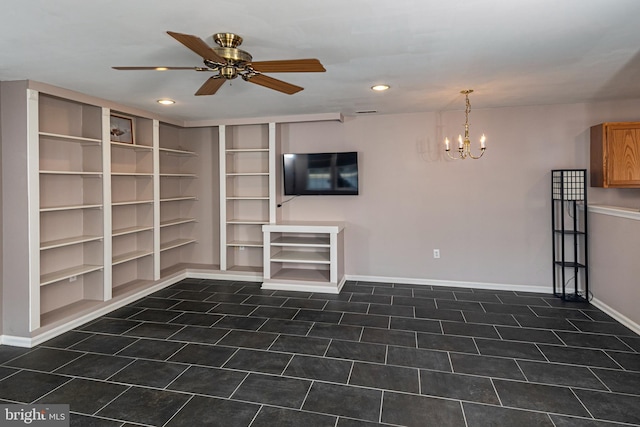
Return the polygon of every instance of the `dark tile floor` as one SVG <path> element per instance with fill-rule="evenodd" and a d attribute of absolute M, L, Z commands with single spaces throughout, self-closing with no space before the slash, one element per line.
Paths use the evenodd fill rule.
<path fill-rule="evenodd" d="M 7 403 L 70 403 L 73 426 L 303 426 L 362 427 L 378 425 L 409 426 L 504 426 L 595 427 L 640 426 L 640 337 L 587 303 L 565 303 L 551 295 L 382 283 L 348 282 L 340 295 L 333 295 L 260 290 L 260 284 L 188 279 L 29 350 L 0 345 L 0 401 Z"/>

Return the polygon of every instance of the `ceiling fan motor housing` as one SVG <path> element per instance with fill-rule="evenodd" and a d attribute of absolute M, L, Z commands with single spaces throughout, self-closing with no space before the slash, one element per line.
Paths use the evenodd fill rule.
<path fill-rule="evenodd" d="M 217 33 L 213 35 L 214 42 L 222 47 L 226 47 L 235 48 L 241 44 L 243 40 L 239 35 L 232 33 Z"/>
<path fill-rule="evenodd" d="M 253 57 L 247 52 L 236 48 L 242 43 L 243 39 L 238 35 L 231 33 L 217 33 L 212 36 L 214 40 L 220 47 L 211 47 L 216 54 L 226 60 L 226 64 L 219 64 L 205 59 L 205 65 L 213 69 L 217 69 L 222 77 L 229 80 L 237 77 L 239 72 L 245 71 L 246 65 L 251 63 Z"/>
<path fill-rule="evenodd" d="M 220 67 L 219 72 L 221 76 L 228 80 L 233 79 L 237 77 L 237 70 L 235 66 L 232 66 L 228 65 L 226 66 Z"/>
<path fill-rule="evenodd" d="M 252 56 L 247 52 L 236 48 L 222 47 L 212 47 L 211 49 L 217 54 L 227 60 L 227 63 L 242 65 L 240 64 L 250 63 L 252 60 Z"/>

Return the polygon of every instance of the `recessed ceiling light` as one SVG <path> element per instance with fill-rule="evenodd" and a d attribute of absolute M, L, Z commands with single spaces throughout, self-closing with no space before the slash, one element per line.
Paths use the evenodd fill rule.
<path fill-rule="evenodd" d="M 158 103 L 164 105 L 170 105 L 175 103 L 175 101 L 170 99 L 161 99 L 157 100 Z"/>
<path fill-rule="evenodd" d="M 160 71 L 165 71 L 169 69 L 166 67 L 156 67 L 155 70 Z"/>
<path fill-rule="evenodd" d="M 389 89 L 390 87 L 389 85 L 383 84 L 379 84 L 371 87 L 372 90 L 377 91 L 384 91 Z"/>

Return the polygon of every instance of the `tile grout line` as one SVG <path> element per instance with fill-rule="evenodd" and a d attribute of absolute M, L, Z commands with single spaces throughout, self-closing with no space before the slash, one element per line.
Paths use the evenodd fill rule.
<path fill-rule="evenodd" d="M 183 409 L 188 405 L 188 403 L 192 401 L 195 397 L 195 395 L 191 395 L 184 403 L 180 408 L 176 410 L 172 416 L 163 424 L 162 425 L 163 427 L 168 425 L 182 410 Z"/>
<path fill-rule="evenodd" d="M 311 380 L 304 398 L 303 399 L 298 410 L 302 410 L 310 393 L 311 389 L 315 383 L 315 380 Z"/>
<path fill-rule="evenodd" d="M 135 387 L 132 385 L 128 385 L 124 390 L 112 399 L 97 410 L 91 415 L 95 415 L 97 414 L 119 398 L 132 388 Z"/>

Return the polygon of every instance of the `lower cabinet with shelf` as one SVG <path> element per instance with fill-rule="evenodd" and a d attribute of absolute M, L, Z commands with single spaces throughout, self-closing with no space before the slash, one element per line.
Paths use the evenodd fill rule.
<path fill-rule="evenodd" d="M 344 223 L 314 222 L 283 222 L 283 223 L 263 225 L 264 247 L 264 278 L 262 288 L 269 289 L 329 293 L 338 294 L 345 282 L 343 259 L 344 255 Z"/>

